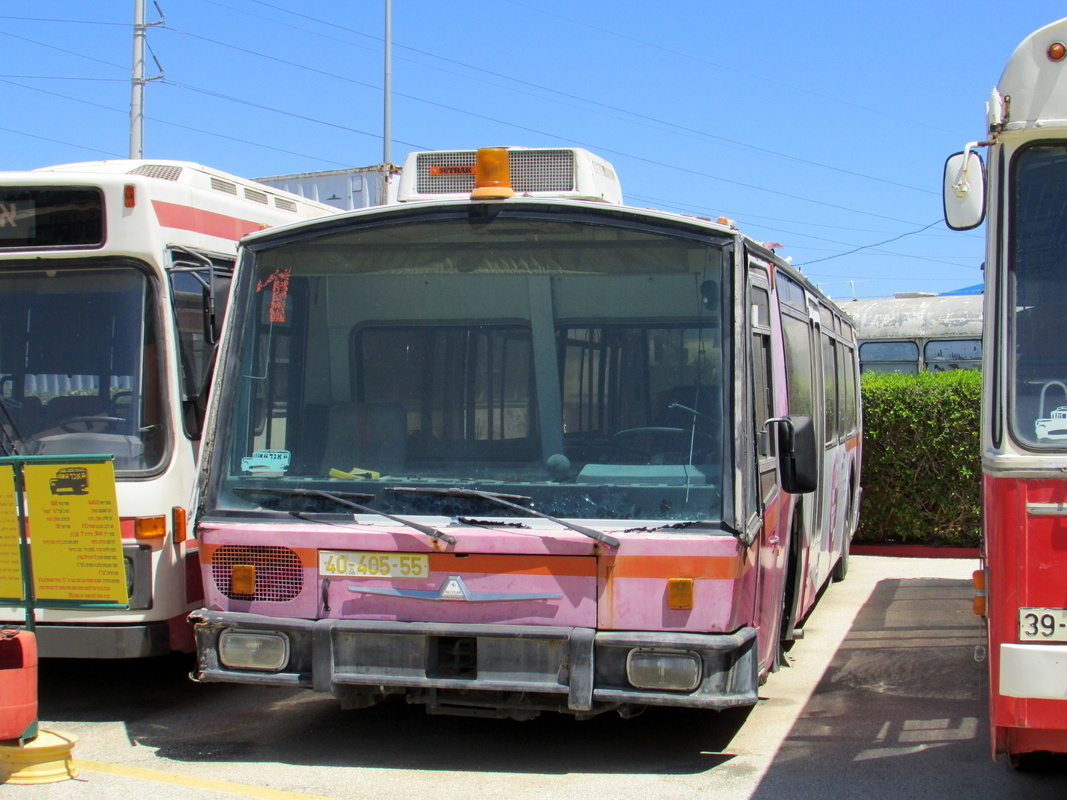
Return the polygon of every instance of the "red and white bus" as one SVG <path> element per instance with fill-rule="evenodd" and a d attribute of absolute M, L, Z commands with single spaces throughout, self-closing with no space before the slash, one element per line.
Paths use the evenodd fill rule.
<path fill-rule="evenodd" d="M 1066 18 L 1035 32 L 1017 47 L 987 105 L 988 138 L 949 158 L 945 173 L 945 212 L 949 227 L 967 230 L 987 220 L 984 327 L 982 444 L 983 456 L 983 568 L 975 582 L 984 589 L 990 672 L 990 718 L 994 756 L 1004 753 L 1015 766 L 1042 751 L 1067 753 L 1067 334 L 1067 67 L 1067 22 Z M 984 169 L 977 147 L 987 147 L 988 171 Z"/>
<path fill-rule="evenodd" d="M 7 455 L 113 454 L 130 604 L 129 611 L 39 609 L 35 614 L 39 653 L 44 656 L 117 658 L 148 656 L 194 647 L 186 615 L 202 602 L 195 540 L 187 540 L 185 520 L 195 482 L 195 460 L 202 420 L 201 399 L 226 301 L 238 238 L 251 231 L 330 213 L 336 209 L 189 162 L 124 160 L 70 164 L 29 171 L 0 172 L 0 436 Z M 0 608 L 0 623 L 17 623 L 26 616 L 23 608 Z"/>
<path fill-rule="evenodd" d="M 403 168 L 398 204 L 345 213 L 244 239 L 207 422 L 196 523 L 205 580 L 206 606 L 192 615 L 197 636 L 197 680 L 311 688 L 358 708 L 397 694 L 434 712 L 528 718 L 547 710 L 586 716 L 613 709 L 625 714 L 649 705 L 715 708 L 750 705 L 832 574 L 843 577 L 857 516 L 860 470 L 860 425 L 855 334 L 846 316 L 773 250 L 742 235 L 731 223 L 623 206 L 613 166 L 582 149 L 492 149 L 413 153 Z"/>

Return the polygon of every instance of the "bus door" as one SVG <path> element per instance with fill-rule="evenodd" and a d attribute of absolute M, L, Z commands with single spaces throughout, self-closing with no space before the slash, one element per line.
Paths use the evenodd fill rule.
<path fill-rule="evenodd" d="M 819 458 L 818 489 L 804 499 L 803 508 L 808 556 L 807 584 L 801 608 L 806 608 L 813 602 L 816 588 L 821 585 L 821 578 L 825 571 L 823 562 L 824 558 L 825 478 L 825 459 Z M 809 358 L 806 377 L 810 388 L 812 416 L 816 443 L 825 441 L 824 406 L 823 392 L 816 390 L 822 383 L 821 324 L 816 310 L 809 308 L 808 333 L 808 348 Z"/>
<path fill-rule="evenodd" d="M 228 304 L 234 264 L 233 259 L 204 254 L 188 248 L 173 246 L 170 251 L 171 262 L 168 270 L 171 292 L 172 310 L 177 328 L 180 372 L 182 379 L 182 420 L 186 436 L 198 446 L 206 404 L 204 396 L 211 381 L 211 374 L 214 364 L 214 351 Z"/>
<path fill-rule="evenodd" d="M 817 443 L 825 441 L 823 392 L 815 390 L 822 382 L 821 323 L 816 305 L 809 301 L 801 287 L 778 272 L 776 284 L 782 305 L 782 320 L 788 390 L 788 414 L 812 416 Z M 800 541 L 796 543 L 796 562 L 793 568 L 798 579 L 795 608 L 798 617 L 811 605 L 829 562 L 829 555 L 823 566 L 823 493 L 821 489 L 800 499 Z M 825 462 L 819 459 L 818 486 L 822 487 Z"/>
<path fill-rule="evenodd" d="M 842 482 L 839 472 L 844 466 L 839 462 L 842 449 L 839 445 L 839 394 L 837 384 L 837 362 L 841 355 L 834 335 L 836 319 L 826 306 L 819 304 L 817 308 L 820 319 L 818 348 L 819 364 L 816 373 L 819 379 L 814 385 L 822 388 L 815 393 L 820 396 L 822 409 L 816 431 L 822 435 L 822 469 L 816 509 L 819 553 L 816 586 L 821 586 L 834 564 L 836 552 L 841 550 L 839 517 L 845 505 L 840 502 L 839 492 Z"/>
<path fill-rule="evenodd" d="M 774 669 L 779 665 L 772 660 L 777 656 L 782 622 L 789 548 L 788 518 L 783 509 L 784 498 L 779 489 L 776 453 L 776 438 L 767 428 L 767 420 L 776 416 L 774 375 L 772 349 L 771 297 L 767 267 L 750 262 L 748 296 L 748 328 L 750 347 L 750 405 L 754 436 L 754 479 L 747 482 L 753 487 L 751 505 L 762 516 L 758 551 L 760 580 L 757 615 L 761 630 L 767 631 L 760 644 L 760 661 Z"/>

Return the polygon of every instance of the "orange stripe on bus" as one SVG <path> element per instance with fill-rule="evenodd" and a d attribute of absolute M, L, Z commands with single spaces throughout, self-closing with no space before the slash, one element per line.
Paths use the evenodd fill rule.
<path fill-rule="evenodd" d="M 200 541 L 199 551 L 201 562 L 205 564 L 212 563 L 214 552 L 221 547 L 231 548 L 243 548 L 252 552 L 261 551 L 270 546 L 250 544 L 210 544 Z M 314 549 L 302 548 L 287 548 L 296 554 L 302 568 L 318 568 L 318 551 Z"/>
<path fill-rule="evenodd" d="M 596 559 L 591 556 L 554 556 L 479 554 L 461 555 L 446 553 L 429 553 L 430 569 L 434 572 L 529 575 L 551 575 L 569 577 L 596 576 Z M 301 567 L 318 569 L 318 550 L 306 548 L 289 548 L 296 553 Z M 204 563 L 211 563 L 214 552 L 220 547 L 245 547 L 254 551 L 261 546 L 234 544 L 229 545 L 211 544 L 201 544 L 201 558 Z M 388 551 L 348 550 L 347 552 L 387 552 Z M 343 548 L 337 548 L 338 553 L 347 551 Z"/>
<path fill-rule="evenodd" d="M 437 573 L 464 573 L 559 576 L 564 577 L 590 577 L 597 575 L 597 562 L 594 556 L 558 556 L 526 555 L 429 553 L 430 570 Z M 754 564 L 742 555 L 730 556 L 713 556 L 642 555 L 607 557 L 603 563 L 605 578 L 646 578 L 663 579 L 681 577 L 717 580 L 732 580 L 740 578 Z M 302 568 L 318 568 L 318 550 L 305 548 L 292 548 L 297 554 Z M 212 545 L 202 544 L 201 557 L 204 563 L 211 563 L 213 553 L 219 546 L 242 547 L 247 545 Z"/>
<path fill-rule="evenodd" d="M 490 574 L 540 575 L 591 577 L 596 575 L 596 558 L 591 556 L 555 556 L 476 554 L 459 557 L 452 554 L 435 554 L 430 554 L 430 570 L 436 572 L 459 572 Z"/>
<path fill-rule="evenodd" d="M 664 579 L 682 577 L 705 579 L 732 580 L 740 578 L 748 568 L 743 556 L 630 556 L 621 556 L 607 562 L 610 578 L 647 578 Z"/>

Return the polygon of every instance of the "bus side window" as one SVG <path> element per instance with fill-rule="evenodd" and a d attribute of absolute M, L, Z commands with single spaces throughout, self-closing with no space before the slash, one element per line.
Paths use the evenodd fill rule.
<path fill-rule="evenodd" d="M 841 432 L 841 423 L 838 403 L 837 370 L 837 342 L 824 332 L 822 336 L 825 410 L 826 415 L 825 438 L 827 444 L 834 442 Z"/>
<path fill-rule="evenodd" d="M 773 416 L 773 403 L 770 349 L 770 331 L 769 326 L 770 306 L 768 289 L 752 285 L 751 319 L 752 333 L 752 359 L 754 420 L 758 446 L 758 455 L 761 459 L 774 455 L 773 437 L 764 433 L 766 420 Z"/>

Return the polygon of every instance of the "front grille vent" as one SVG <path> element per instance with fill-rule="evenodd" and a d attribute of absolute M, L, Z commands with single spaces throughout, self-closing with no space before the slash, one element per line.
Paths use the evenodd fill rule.
<path fill-rule="evenodd" d="M 575 190 L 575 167 L 573 151 L 565 149 L 509 149 L 510 175 L 512 187 L 519 194 L 530 192 L 570 192 Z M 474 188 L 474 166 L 476 158 L 476 150 L 418 153 L 417 158 L 416 191 L 420 194 L 469 194 Z"/>
<path fill-rule="evenodd" d="M 265 601 L 286 601 L 295 598 L 302 589 L 302 570 L 297 553 L 287 547 L 273 546 L 252 546 L 224 545 L 216 549 L 211 559 L 212 576 L 216 586 L 221 593 L 231 599 Z M 234 565 L 252 565 L 255 569 L 255 594 L 251 596 L 233 592 L 232 574 Z"/>

